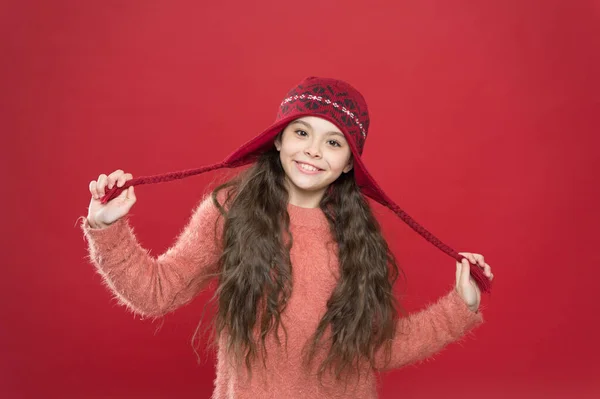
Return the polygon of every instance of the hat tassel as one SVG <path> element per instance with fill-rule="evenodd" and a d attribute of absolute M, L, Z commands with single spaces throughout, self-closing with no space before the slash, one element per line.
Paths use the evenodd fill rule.
<path fill-rule="evenodd" d="M 445 244 L 420 225 L 405 212 L 394 203 L 385 204 L 414 230 L 434 245 L 447 254 L 455 259 L 459 262 L 466 258 Z M 483 270 L 478 265 L 474 265 L 469 261 L 471 276 L 474 280 L 482 292 L 489 293 L 491 292 L 491 283 L 488 278 L 484 275 Z"/>
<path fill-rule="evenodd" d="M 180 179 L 225 167 L 231 167 L 230 163 L 223 162 L 218 163 L 195 169 L 189 169 L 165 174 L 148 176 L 143 176 L 126 181 L 124 185 L 120 187 L 114 186 L 105 192 L 105 194 L 101 199 L 101 203 L 105 204 L 109 201 L 115 198 L 123 191 L 129 187 L 145 184 L 160 183 Z"/>

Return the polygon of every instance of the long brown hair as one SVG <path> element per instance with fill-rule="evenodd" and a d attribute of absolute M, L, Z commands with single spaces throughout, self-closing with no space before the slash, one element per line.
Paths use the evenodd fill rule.
<path fill-rule="evenodd" d="M 223 216 L 223 250 L 219 263 L 220 270 L 217 289 L 213 297 L 218 299 L 213 333 L 218 337 L 227 332 L 227 349 L 239 363 L 243 359 L 250 376 L 252 364 L 261 353 L 264 366 L 267 355 L 265 341 L 269 333 L 273 332 L 279 341 L 279 326 L 287 334 L 281 318 L 291 294 L 292 286 L 292 268 L 289 254 L 293 244 L 288 211 L 288 194 L 285 183 L 285 174 L 277 152 L 274 148 L 263 153 L 252 166 L 213 190 L 211 199 Z M 304 364 L 309 367 L 322 344 L 329 347 L 328 356 L 317 369 L 320 380 L 326 370 L 332 370 L 338 380 L 354 368 L 360 375 L 361 363 L 368 361 L 375 369 L 375 354 L 383 345 L 386 360 L 390 357 L 391 341 L 395 335 L 398 313 L 406 314 L 395 298 L 392 288 L 401 271 L 381 232 L 380 226 L 350 171 L 343 174 L 329 186 L 320 203 L 338 247 L 340 278 L 327 303 L 327 310 L 305 349 Z M 227 193 L 223 205 L 217 199 L 217 195 L 223 189 Z M 324 333 L 329 325 L 332 333 L 327 343 L 323 341 Z"/>

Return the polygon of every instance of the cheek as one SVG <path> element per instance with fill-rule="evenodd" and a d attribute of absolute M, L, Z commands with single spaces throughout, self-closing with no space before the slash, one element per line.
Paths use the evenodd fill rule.
<path fill-rule="evenodd" d="M 336 171 L 342 172 L 343 170 L 346 166 L 348 162 L 349 158 L 346 154 L 335 154 L 329 159 L 331 159 L 330 164 L 332 168 Z"/>
<path fill-rule="evenodd" d="M 299 151 L 301 150 L 301 146 L 296 142 L 292 140 L 287 140 L 289 141 L 283 142 L 280 152 L 285 155 L 288 156 L 295 154 Z"/>

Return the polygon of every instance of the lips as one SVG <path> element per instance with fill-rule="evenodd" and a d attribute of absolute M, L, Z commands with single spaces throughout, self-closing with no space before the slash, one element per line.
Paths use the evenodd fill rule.
<path fill-rule="evenodd" d="M 293 161 L 299 164 L 304 164 L 310 166 L 319 170 L 320 171 L 324 170 L 323 169 L 319 168 L 316 166 L 307 162 L 295 161 Z"/>
<path fill-rule="evenodd" d="M 311 164 L 303 162 L 295 161 L 294 161 L 298 169 L 304 173 L 309 174 L 315 174 L 320 172 L 324 170 L 322 169 L 321 169 Z M 316 170 L 311 170 L 303 169 L 301 165 L 303 165 L 302 164 L 310 166 L 318 170 L 314 171 Z"/>

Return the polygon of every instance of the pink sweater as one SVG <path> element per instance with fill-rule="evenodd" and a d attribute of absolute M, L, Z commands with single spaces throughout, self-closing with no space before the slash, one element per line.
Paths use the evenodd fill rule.
<path fill-rule="evenodd" d="M 267 341 L 267 369 L 263 369 L 261 358 L 253 368 L 253 378 L 249 380 L 244 366 L 237 370 L 223 349 L 224 336 L 220 338 L 213 399 L 236 398 L 299 398 L 303 399 L 324 398 L 377 398 L 375 370 L 368 370 L 367 377 L 349 385 L 345 393 L 343 385 L 337 384 L 330 378 L 324 377 L 322 387 L 315 377 L 315 370 L 304 371 L 301 365 L 300 352 L 325 312 L 327 301 L 339 275 L 336 246 L 330 233 L 327 220 L 319 208 L 302 208 L 289 204 L 288 209 L 294 241 L 291 256 L 294 285 L 289 303 L 282 317 L 288 332 L 288 347 L 279 347 L 272 335 Z M 138 242 L 126 216 L 104 229 L 91 229 L 85 218 L 81 226 L 89 245 L 90 258 L 105 283 L 121 303 L 134 313 L 148 317 L 159 317 L 189 303 L 217 273 L 216 265 L 220 249 L 219 240 L 215 240 L 215 221 L 219 220 L 217 234 L 222 230 L 222 218 L 208 195 L 195 208 L 189 221 L 172 247 L 159 257 L 152 257 Z M 448 344 L 458 340 L 484 321 L 480 312 L 471 312 L 454 288 L 435 303 L 425 309 L 399 321 L 398 333 L 393 342 L 392 358 L 387 368 L 379 367 L 378 371 L 397 368 L 422 360 L 438 352 Z M 315 363 L 319 364 L 326 353 L 319 353 Z M 380 353 L 378 364 L 382 364 L 383 358 Z M 283 332 L 279 332 L 283 343 Z"/>

